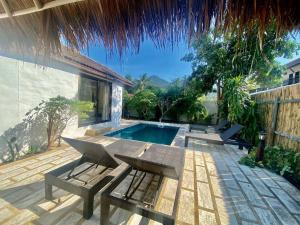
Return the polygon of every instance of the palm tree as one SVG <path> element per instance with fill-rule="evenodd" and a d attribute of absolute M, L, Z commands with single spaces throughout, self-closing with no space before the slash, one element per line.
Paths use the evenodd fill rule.
<path fill-rule="evenodd" d="M 146 73 L 144 74 L 137 80 L 136 85 L 137 90 L 141 90 L 141 91 L 145 89 L 145 88 L 149 83 L 150 79 Z"/>

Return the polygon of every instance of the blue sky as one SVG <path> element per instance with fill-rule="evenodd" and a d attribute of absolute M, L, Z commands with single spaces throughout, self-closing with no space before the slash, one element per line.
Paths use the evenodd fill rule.
<path fill-rule="evenodd" d="M 172 47 L 167 45 L 163 50 L 158 48 L 149 40 L 145 40 L 141 45 L 140 49 L 138 53 L 127 53 L 123 55 L 121 59 L 117 53 L 110 56 L 107 54 L 106 49 L 102 46 L 97 46 L 91 45 L 88 51 L 84 52 L 84 54 L 96 61 L 112 69 L 120 74 L 124 76 L 129 74 L 136 78 L 145 73 L 149 75 L 156 75 L 160 77 L 169 81 L 175 80 L 176 78 L 185 76 L 190 75 L 192 71 L 191 64 L 187 62 L 181 61 L 181 58 L 187 53 L 191 51 L 188 47 L 187 43 L 183 41 L 176 46 Z M 284 64 L 300 56 L 299 55 L 290 59 L 278 58 L 278 61 Z M 296 38 L 297 42 L 300 43 L 300 35 L 297 35 Z"/>

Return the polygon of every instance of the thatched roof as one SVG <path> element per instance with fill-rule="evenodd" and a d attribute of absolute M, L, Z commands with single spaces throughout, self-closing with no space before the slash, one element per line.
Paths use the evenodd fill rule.
<path fill-rule="evenodd" d="M 168 42 L 174 43 L 183 37 L 189 39 L 208 30 L 211 25 L 218 27 L 224 25 L 225 30 L 241 29 L 248 27 L 258 26 L 261 35 L 266 27 L 274 18 L 279 33 L 283 31 L 299 30 L 300 18 L 298 0 L 169 0 L 0 0 L 0 47 L 4 48 L 13 45 L 31 47 L 45 51 L 55 52 L 60 50 L 61 39 L 71 48 L 78 49 L 86 47 L 89 42 L 100 42 L 109 50 L 116 49 L 120 52 L 129 47 L 137 50 L 145 37 L 152 39 L 157 45 L 163 46 Z"/>

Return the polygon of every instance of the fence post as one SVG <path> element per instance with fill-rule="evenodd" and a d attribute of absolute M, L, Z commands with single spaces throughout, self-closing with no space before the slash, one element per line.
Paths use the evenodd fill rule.
<path fill-rule="evenodd" d="M 274 101 L 273 111 L 272 116 L 272 121 L 270 133 L 270 145 L 274 145 L 275 137 L 276 134 L 275 134 L 277 122 L 278 115 L 278 111 L 280 102 L 280 98 L 278 96 Z"/>

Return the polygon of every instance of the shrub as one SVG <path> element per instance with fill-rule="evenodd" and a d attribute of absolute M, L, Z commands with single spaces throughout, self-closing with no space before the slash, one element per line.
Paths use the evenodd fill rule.
<path fill-rule="evenodd" d="M 242 157 L 239 161 L 239 163 L 250 167 L 253 168 L 256 166 L 255 155 L 256 157 L 256 150 L 254 149 L 247 155 Z"/>
<path fill-rule="evenodd" d="M 291 149 L 284 148 L 281 146 L 266 146 L 264 153 L 264 158 L 262 162 L 255 162 L 256 150 L 251 151 L 247 156 L 242 157 L 239 161 L 240 164 L 246 165 L 252 168 L 256 166 L 264 167 L 273 171 L 283 176 L 291 178 L 298 183 L 300 180 L 300 173 L 299 175 L 300 170 L 299 165 L 300 167 L 300 159 L 299 157 L 300 153 L 295 151 Z"/>

